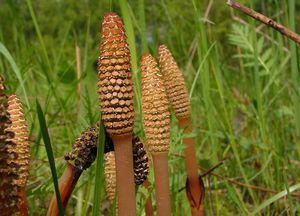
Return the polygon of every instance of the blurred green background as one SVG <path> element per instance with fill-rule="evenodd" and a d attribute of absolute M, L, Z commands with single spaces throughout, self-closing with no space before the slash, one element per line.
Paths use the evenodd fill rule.
<path fill-rule="evenodd" d="M 49 164 L 40 131 L 36 113 L 36 98 L 40 102 L 45 113 L 59 177 L 63 171 L 65 164 L 63 157 L 69 150 L 81 131 L 98 121 L 99 111 L 96 89 L 101 20 L 104 13 L 111 11 L 117 12 L 124 20 L 131 51 L 135 87 L 136 123 L 135 132 L 143 137 L 140 104 L 139 60 L 142 54 L 148 51 L 157 56 L 157 48 L 160 43 L 166 44 L 171 50 L 183 73 L 189 90 L 193 108 L 194 136 L 197 142 L 197 154 L 200 174 L 222 161 L 222 165 L 204 178 L 206 188 L 205 207 L 207 215 L 295 215 L 300 214 L 300 159 L 300 135 L 299 46 L 284 37 L 279 33 L 237 11 L 232 10 L 224 0 L 185 1 L 173 0 L 100 1 L 93 0 L 0 0 L 0 74 L 5 76 L 8 93 L 16 92 L 23 102 L 30 131 L 31 151 L 31 168 L 27 191 L 31 215 L 45 215 L 50 198 L 54 190 Z M 189 215 L 189 207 L 184 191 L 179 190 L 184 187 L 186 178 L 182 156 L 184 147 L 181 142 L 183 134 L 179 133 L 174 116 L 172 116 L 171 147 L 169 157 L 172 209 L 175 215 Z M 299 33 L 300 31 L 300 1 L 259 0 L 247 1 L 238 1 L 268 16 Z M 95 166 L 84 173 L 71 198 L 66 215 L 91 215 L 95 174 Z M 101 192 L 101 215 L 113 214 L 106 198 L 103 185 Z M 143 206 L 148 192 L 141 187 L 137 193 L 139 215 L 143 215 Z M 76 45 L 80 52 L 80 74 L 76 68 Z M 287 189 L 294 190 L 288 194 Z M 153 181 L 152 173 L 149 181 Z"/>

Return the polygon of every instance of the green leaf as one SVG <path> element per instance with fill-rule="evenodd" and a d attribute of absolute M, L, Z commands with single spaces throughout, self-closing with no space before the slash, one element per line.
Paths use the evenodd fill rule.
<path fill-rule="evenodd" d="M 60 194 L 58 185 L 58 181 L 57 176 L 55 162 L 52 149 L 51 141 L 48 133 L 46 121 L 41 107 L 37 99 L 36 101 L 36 105 L 40 128 L 45 146 L 49 163 L 50 165 L 52 176 L 54 186 L 56 195 L 57 203 L 58 201 L 59 216 L 63 216 L 64 214 L 64 212 Z"/>
<path fill-rule="evenodd" d="M 100 122 L 99 132 L 98 137 L 97 156 L 96 161 L 96 174 L 94 190 L 94 194 L 93 205 L 92 216 L 96 216 L 100 215 L 99 211 L 100 207 L 100 203 L 101 193 L 100 194 L 101 188 L 101 182 L 103 182 L 104 178 L 103 172 L 104 170 L 103 163 L 104 165 L 104 155 L 105 135 L 105 131 L 102 122 Z"/>
<path fill-rule="evenodd" d="M 299 183 L 297 184 L 296 184 L 290 187 L 289 188 L 288 190 L 284 190 L 278 193 L 267 200 L 265 201 L 253 211 L 253 214 L 257 214 L 258 213 L 265 208 L 274 202 L 289 194 L 290 193 L 294 192 L 296 190 L 300 189 L 300 183 Z"/>
<path fill-rule="evenodd" d="M 11 65 L 12 69 L 16 76 L 19 82 L 24 95 L 27 108 L 30 109 L 29 99 L 28 101 L 28 99 L 26 90 L 24 86 L 24 81 L 23 79 L 20 71 L 16 64 L 16 63 L 10 53 L 2 43 L 0 41 L 0 53 L 2 53 Z"/>

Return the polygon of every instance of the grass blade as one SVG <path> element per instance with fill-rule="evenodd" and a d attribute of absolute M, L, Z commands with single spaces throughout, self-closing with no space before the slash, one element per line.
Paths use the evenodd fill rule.
<path fill-rule="evenodd" d="M 16 64 L 16 63 L 10 53 L 4 45 L 0 42 L 0 53 L 2 53 L 11 65 L 12 69 L 16 76 L 19 82 L 22 89 L 24 95 L 27 108 L 30 109 L 30 106 L 26 91 L 24 85 L 24 79 L 23 79 L 19 69 Z"/>
<path fill-rule="evenodd" d="M 50 71 L 52 71 L 52 68 L 49 59 L 47 51 L 42 35 L 36 18 L 32 5 L 31 0 L 26 0 L 26 1 L 29 11 L 31 17 L 37 34 L 39 42 L 40 42 L 43 53 L 44 56 L 43 56 L 48 66 Z"/>
<path fill-rule="evenodd" d="M 61 216 L 63 216 L 64 215 L 63 208 L 59 191 L 58 182 L 57 176 L 55 163 L 52 148 L 50 138 L 48 132 L 45 118 L 41 107 L 37 99 L 36 104 L 37 111 L 40 127 L 40 128 L 44 142 L 47 154 L 47 155 L 51 170 L 53 182 L 55 188 L 56 198 L 58 202 L 59 214 Z"/>
<path fill-rule="evenodd" d="M 121 9 L 122 18 L 123 18 L 126 31 L 127 39 L 131 55 L 131 62 L 134 85 L 135 99 L 135 104 L 137 104 L 137 111 L 140 115 L 141 113 L 141 102 L 136 98 L 141 98 L 141 90 L 140 75 L 138 65 L 138 59 L 136 45 L 135 40 L 135 36 L 133 24 L 133 19 L 131 16 L 131 10 L 130 6 L 126 0 L 119 0 L 119 4 Z"/>
<path fill-rule="evenodd" d="M 204 57 L 203 58 L 203 59 L 200 64 L 196 74 L 193 81 L 189 96 L 190 100 L 192 98 L 195 87 L 199 76 L 203 66 L 207 59 L 210 54 L 211 51 L 216 44 L 216 40 L 209 48 L 207 52 L 206 52 Z"/>
<path fill-rule="evenodd" d="M 100 190 L 101 192 L 101 184 L 99 183 L 103 182 L 104 178 L 103 172 L 104 168 L 103 166 L 104 162 L 104 154 L 105 134 L 104 127 L 101 121 L 100 124 L 98 138 L 97 156 L 96 161 L 96 174 L 94 190 L 94 194 L 93 205 L 92 216 L 96 216 L 100 215 L 99 211 L 100 205 L 100 201 L 101 195 Z"/>
<path fill-rule="evenodd" d="M 289 194 L 290 193 L 294 192 L 296 190 L 300 189 L 300 183 L 294 185 L 290 187 L 289 186 L 289 190 L 284 190 L 278 193 L 265 201 L 259 206 L 257 207 L 253 213 L 253 215 L 254 215 L 258 213 L 265 208 L 276 201 Z"/>
<path fill-rule="evenodd" d="M 139 14 L 139 22 L 141 30 L 141 34 L 142 48 L 142 53 L 145 53 L 149 51 L 147 41 L 147 30 L 146 26 L 145 9 L 144 0 L 139 0 L 138 8 Z"/>

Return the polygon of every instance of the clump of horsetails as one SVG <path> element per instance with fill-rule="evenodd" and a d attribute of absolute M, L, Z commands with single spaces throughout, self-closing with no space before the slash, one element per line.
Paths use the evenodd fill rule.
<path fill-rule="evenodd" d="M 106 194 L 111 204 L 116 200 L 116 211 L 119 216 L 136 215 L 135 186 L 143 185 L 149 190 L 148 172 L 150 168 L 147 150 L 151 155 L 154 170 L 157 216 L 171 216 L 171 203 L 169 185 L 168 156 L 170 140 L 170 117 L 169 106 L 171 106 L 178 120 L 178 124 L 183 131 L 190 133 L 192 129 L 191 122 L 191 108 L 187 89 L 182 75 L 171 53 L 165 45 L 158 47 L 160 68 L 155 59 L 149 54 L 143 55 L 141 59 L 142 107 L 145 144 L 133 132 L 135 112 L 133 102 L 133 86 L 130 59 L 130 52 L 124 27 L 121 19 L 117 14 L 110 12 L 103 17 L 101 34 L 100 53 L 98 61 L 98 88 L 101 118 L 105 128 L 104 163 L 104 170 Z M 0 213 L 5 216 L 16 215 L 27 216 L 28 212 L 25 189 L 29 171 L 29 150 L 28 133 L 21 102 L 16 95 L 5 95 L 4 79 L 0 75 L 0 177 Z M 97 124 L 83 131 L 75 141 L 71 151 L 65 155 L 66 166 L 59 182 L 59 190 L 63 208 L 66 209 L 68 202 L 77 183 L 84 170 L 88 169 L 96 159 L 100 123 Z M 185 164 L 187 172 L 186 190 L 192 210 L 192 215 L 204 215 L 203 207 L 204 189 L 202 180 L 198 177 L 194 140 L 190 138 L 184 138 L 185 147 Z M 54 193 L 50 202 L 47 214 L 49 216 L 57 216 L 59 212 L 57 197 Z M 151 195 L 146 199 L 145 212 L 147 216 L 153 216 Z"/>

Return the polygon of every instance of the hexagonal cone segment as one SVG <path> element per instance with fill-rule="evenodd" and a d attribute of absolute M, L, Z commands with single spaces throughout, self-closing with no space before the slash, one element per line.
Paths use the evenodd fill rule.
<path fill-rule="evenodd" d="M 184 79 L 176 62 L 171 53 L 165 45 L 160 45 L 158 50 L 159 56 L 159 62 L 160 66 L 163 76 L 164 83 L 166 90 L 168 98 L 171 104 L 177 118 L 180 118 L 189 116 L 191 111 L 189 99 L 189 95 L 186 87 Z"/>
<path fill-rule="evenodd" d="M 0 126 L 0 198 L 0 212 L 13 212 L 22 210 L 25 214 L 27 207 L 19 204 L 22 203 L 26 204 L 26 197 L 23 197 L 26 183 L 29 171 L 29 147 L 27 125 L 26 125 L 21 103 L 15 94 L 8 97 L 4 94 L 0 94 L 0 117 L 1 121 Z"/>
<path fill-rule="evenodd" d="M 109 13 L 104 16 L 102 24 L 102 32 L 100 50 L 100 56 L 98 60 L 98 90 L 103 123 L 107 131 L 111 136 L 131 134 L 133 129 L 134 119 L 133 94 L 133 83 L 131 77 L 130 53 L 126 39 L 125 30 L 120 17 L 114 13 Z"/>
<path fill-rule="evenodd" d="M 146 136 L 148 149 L 151 154 L 163 152 L 167 152 L 169 148 L 170 130 L 170 114 L 168 108 L 168 103 L 163 83 L 161 79 L 161 75 L 157 66 L 155 59 L 149 54 L 145 54 L 141 59 L 142 81 L 142 98 L 143 118 L 144 128 Z"/>
<path fill-rule="evenodd" d="M 195 215 L 200 215 L 200 216 L 204 215 L 204 203 L 205 189 L 203 181 L 201 176 L 199 176 L 199 184 L 201 189 L 201 193 L 199 201 L 199 203 L 197 203 L 193 196 L 191 191 L 192 189 L 190 187 L 188 177 L 186 180 L 186 186 L 185 184 L 186 189 L 186 193 L 192 210 L 192 214 Z"/>

